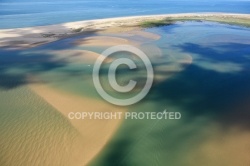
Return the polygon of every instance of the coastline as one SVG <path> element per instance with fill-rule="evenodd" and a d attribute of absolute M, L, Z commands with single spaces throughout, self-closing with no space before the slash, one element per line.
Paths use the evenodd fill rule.
<path fill-rule="evenodd" d="M 158 15 L 123 17 L 94 20 L 71 22 L 60 24 L 22 28 L 8 29 L 0 29 L 0 48 L 13 49 L 24 49 L 38 46 L 65 38 L 69 38 L 74 36 L 89 35 L 85 38 L 80 38 L 69 44 L 81 47 L 87 46 L 92 47 L 99 46 L 107 47 L 120 44 L 140 45 L 140 42 L 126 39 L 119 37 L 114 37 L 107 35 L 127 32 L 131 35 L 141 36 L 149 40 L 158 40 L 162 36 L 144 31 L 139 31 L 149 27 L 169 25 L 178 21 L 186 21 L 199 20 L 219 22 L 225 24 L 240 25 L 250 27 L 250 14 L 218 13 L 188 13 L 183 14 L 172 14 Z M 72 155 L 75 161 L 75 165 L 82 164 L 87 165 L 97 157 L 104 150 L 108 143 L 113 137 L 123 122 L 123 120 L 108 120 L 98 121 L 88 120 L 84 121 L 74 120 L 70 120 L 70 124 L 78 131 L 80 136 L 75 143 L 73 148 Z M 117 111 L 126 112 L 127 109 L 118 108 L 105 102 L 87 97 L 79 96 L 76 94 L 54 87 L 48 82 L 44 82 L 33 76 L 34 72 L 28 79 L 27 87 L 65 117 L 68 118 L 68 114 L 74 110 L 74 112 L 89 111 L 103 111 L 107 110 L 113 112 Z M 47 64 L 53 64 L 53 60 L 58 61 L 62 60 L 68 63 L 77 63 L 86 65 L 94 63 L 100 54 L 88 50 L 76 49 L 70 49 L 66 47 L 62 49 L 48 50 L 41 56 L 41 60 L 30 69 L 38 69 L 40 63 L 46 62 L 46 55 L 43 60 L 43 55 L 47 54 L 51 58 L 52 62 Z M 218 157 L 222 153 L 217 149 L 218 141 L 217 135 L 193 153 L 186 157 L 195 158 L 196 154 L 204 153 L 208 155 L 216 153 Z M 161 65 L 155 68 L 158 74 L 155 74 L 155 77 L 158 82 L 164 81 L 173 74 L 182 70 L 182 68 Z M 244 142 L 249 136 L 244 133 L 234 140 L 230 135 L 242 133 L 229 133 L 223 150 L 227 151 L 227 147 L 235 146 L 235 143 L 239 138 L 243 143 L 239 145 L 244 149 Z M 193 60 L 191 55 L 187 53 L 182 55 L 177 62 L 185 66 L 191 64 Z M 147 45 L 147 49 L 150 53 L 157 52 L 156 56 L 162 53 L 160 48 Z M 141 26 L 145 22 L 149 23 L 149 26 Z M 4 68 L 12 70 L 13 66 L 8 67 Z M 234 155 L 234 153 L 228 153 L 227 156 Z M 3 70 L 4 74 L 8 75 L 7 71 Z M 42 70 L 42 72 L 48 72 L 48 70 Z M 14 61 L 19 61 L 19 58 L 13 60 Z M 218 135 L 220 136 L 225 138 L 225 135 Z M 210 157 L 215 160 L 214 155 Z M 243 21 L 248 21 L 245 25 Z M 95 36 L 95 34 L 100 34 L 100 36 Z M 164 22 L 169 21 L 169 24 Z M 81 157 L 84 153 L 84 158 Z M 201 159 L 200 163 L 204 162 Z M 85 78 L 82 77 L 83 82 Z"/>
<path fill-rule="evenodd" d="M 0 43 L 0 47 L 5 47 L 14 49 L 23 48 L 28 48 L 33 47 L 55 41 L 64 38 L 71 37 L 76 35 L 96 33 L 113 33 L 124 32 L 134 30 L 139 30 L 143 28 L 140 24 L 146 21 L 158 21 L 169 20 L 173 22 L 180 21 L 199 20 L 219 22 L 221 23 L 230 24 L 250 26 L 250 14 L 223 13 L 181 13 L 179 14 L 150 15 L 144 16 L 140 16 L 122 17 L 102 19 L 71 22 L 59 24 L 43 26 L 29 27 L 25 28 L 5 29 L 0 29 L 0 34 L 1 38 Z"/>

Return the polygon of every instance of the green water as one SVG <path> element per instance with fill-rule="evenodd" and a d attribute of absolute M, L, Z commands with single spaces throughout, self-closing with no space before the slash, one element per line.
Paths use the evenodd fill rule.
<path fill-rule="evenodd" d="M 131 107 L 129 111 L 146 112 L 151 111 L 160 112 L 164 110 L 181 112 L 182 116 L 181 120 L 126 120 L 118 131 L 116 135 L 103 151 L 90 165 L 95 166 L 104 165 L 110 166 L 114 165 L 125 166 L 135 165 L 154 166 L 163 166 L 168 165 L 172 166 L 189 165 L 223 165 L 226 163 L 232 165 L 230 157 L 220 154 L 216 160 L 205 154 L 197 154 L 197 150 L 210 138 L 217 134 L 216 131 L 226 132 L 236 127 L 240 131 L 242 130 L 248 132 L 250 126 L 249 121 L 250 110 L 249 106 L 243 107 L 239 104 L 242 101 L 249 101 L 250 93 L 250 33 L 249 29 L 212 23 L 208 23 L 186 22 L 171 26 L 158 28 L 154 28 L 147 30 L 150 32 L 161 34 L 162 38 L 154 43 L 163 51 L 162 62 L 167 61 L 161 65 L 168 65 L 169 59 L 173 61 L 181 57 L 182 54 L 188 54 L 192 56 L 193 62 L 182 70 L 160 83 L 152 87 L 150 94 L 141 102 Z M 216 148 L 221 149 L 219 143 Z M 236 156 L 241 154 L 235 152 Z M 166 70 L 165 75 L 169 74 Z M 226 156 L 226 160 L 222 158 Z M 223 136 L 221 140 L 223 143 Z"/>
<path fill-rule="evenodd" d="M 57 166 L 68 165 L 72 162 L 72 153 L 79 144 L 77 143 L 79 139 L 82 139 L 80 134 L 74 128 L 67 119 L 56 110 L 48 104 L 41 98 L 32 92 L 31 90 L 24 86 L 9 90 L 1 90 L 0 93 L 0 139 L 0 144 L 1 148 L 0 153 L 0 165 L 4 166 L 17 165 L 23 166 L 24 165 L 53 165 Z"/>
<path fill-rule="evenodd" d="M 166 109 L 173 112 L 181 112 L 183 117 L 179 120 L 125 120 L 113 138 L 89 165 L 94 166 L 129 166 L 133 165 L 160 166 L 201 165 L 204 155 L 197 161 L 193 154 L 208 138 L 215 134 L 214 130 L 229 130 L 236 127 L 242 130 L 249 130 L 249 107 L 238 107 L 242 101 L 249 101 L 250 95 L 250 30 L 246 28 L 207 22 L 186 22 L 164 27 L 152 28 L 145 31 L 159 34 L 162 38 L 156 41 L 143 39 L 138 37 L 122 37 L 137 41 L 143 41 L 140 48 L 149 55 L 155 70 L 155 75 L 162 79 L 156 79 L 149 94 L 141 102 L 128 107 L 128 111 L 143 112 L 161 112 Z M 72 63 L 67 59 L 59 59 L 47 52 L 68 49 L 83 49 L 100 53 L 107 48 L 80 47 L 69 44 L 73 41 L 86 36 L 81 36 L 77 38 L 65 39 L 36 48 L 20 51 L 11 51 L 1 50 L 0 63 L 0 105 L 0 126 L 1 138 L 0 165 L 36 165 L 37 161 L 41 165 L 69 165 L 70 148 L 75 148 L 74 139 L 81 139 L 70 123 L 69 119 L 65 118 L 38 96 L 28 89 L 27 85 L 29 81 L 27 75 L 34 75 L 42 81 L 54 88 L 60 89 L 81 96 L 85 96 L 104 101 L 97 93 L 92 82 L 92 64 Z M 132 76 L 145 79 L 145 71 L 137 71 L 132 73 L 128 70 L 120 73 L 122 83 L 128 81 Z M 49 154 L 57 156 L 59 160 L 53 161 L 53 157 L 48 158 Z M 189 61 L 191 56 L 192 63 L 179 63 L 180 60 Z M 109 34 L 114 37 L 120 34 Z M 105 82 L 105 71 L 102 76 Z M 17 158 L 10 161 L 9 158 Z"/>

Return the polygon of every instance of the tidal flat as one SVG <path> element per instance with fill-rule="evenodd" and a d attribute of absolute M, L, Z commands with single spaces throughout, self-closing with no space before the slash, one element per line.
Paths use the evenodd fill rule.
<path fill-rule="evenodd" d="M 11 38 L 12 42 L 8 43 L 6 38 L 0 50 L 0 135 L 0 147 L 0 165 L 4 166 L 21 165 L 40 165 L 67 166 L 72 165 L 113 166 L 143 165 L 147 166 L 168 164 L 172 166 L 186 165 L 190 166 L 211 165 L 249 165 L 250 143 L 249 119 L 250 79 L 250 28 L 243 26 L 200 20 L 178 20 L 169 25 L 153 26 L 143 28 L 136 26 L 117 27 L 109 25 L 108 30 L 96 31 L 85 30 L 61 37 L 50 36 L 41 38 L 50 41 L 38 44 L 20 43 L 22 36 L 12 44 L 17 38 Z M 118 44 L 128 44 L 139 48 L 149 57 L 154 69 L 154 83 L 148 95 L 141 101 L 134 105 L 126 107 L 115 106 L 108 103 L 99 96 L 95 89 L 92 79 L 93 64 L 104 50 Z M 161 112 L 167 110 L 173 112 L 178 112 L 182 114 L 181 119 L 171 120 L 154 120 L 150 119 L 140 120 L 133 119 L 93 120 L 69 120 L 68 112 Z M 126 83 L 131 79 L 143 82 L 146 78 L 145 68 L 141 65 L 138 70 L 132 71 L 120 68 L 117 77 L 121 84 Z M 105 62 L 101 76 L 105 89 L 112 95 L 123 98 L 114 91 L 107 81 L 107 69 L 112 61 L 118 57 L 129 57 L 140 64 L 139 60 L 128 54 L 122 53 L 109 58 Z M 38 28 L 36 34 L 40 34 L 42 28 Z M 135 90 L 127 96 L 134 95 Z"/>

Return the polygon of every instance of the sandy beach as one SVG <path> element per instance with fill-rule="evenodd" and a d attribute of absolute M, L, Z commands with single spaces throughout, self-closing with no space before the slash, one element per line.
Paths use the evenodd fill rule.
<path fill-rule="evenodd" d="M 0 30 L 0 34 L 1 38 L 0 43 L 0 47 L 17 48 L 27 48 L 32 47 L 51 42 L 67 37 L 84 34 L 105 33 L 110 33 L 125 32 L 133 30 L 139 30 L 143 28 L 139 26 L 139 24 L 146 21 L 154 21 L 166 19 L 179 20 L 209 20 L 228 23 L 236 23 L 237 25 L 237 20 L 241 20 L 248 25 L 250 21 L 250 14 L 220 13 L 187 13 L 183 14 L 172 14 L 156 15 L 142 16 L 124 17 L 103 19 L 72 22 L 60 24 L 53 25 L 32 27 L 24 28 L 8 29 L 4 29 Z"/>

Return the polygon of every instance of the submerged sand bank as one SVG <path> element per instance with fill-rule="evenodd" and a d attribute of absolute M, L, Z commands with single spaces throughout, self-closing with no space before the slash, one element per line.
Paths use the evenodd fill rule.
<path fill-rule="evenodd" d="M 79 163 L 74 164 L 85 165 L 99 153 L 107 143 L 113 135 L 114 133 L 120 125 L 123 119 L 104 119 L 100 120 L 96 119 L 83 119 L 78 120 L 76 119 L 69 119 L 70 122 L 81 135 L 82 136 L 78 147 L 74 150 L 78 152 L 78 156 L 74 156 Z M 33 91 L 41 97 L 48 103 L 52 106 L 68 119 L 70 118 L 68 116 L 70 112 L 76 113 L 79 112 L 125 112 L 125 108 L 116 107 L 116 106 L 97 100 L 85 97 L 81 97 L 52 88 L 45 84 L 30 84 L 29 86 L 31 89 Z M 75 154 L 74 152 L 71 153 Z"/>
<path fill-rule="evenodd" d="M 247 26 L 250 21 L 250 14 L 244 14 L 222 13 L 187 13 L 183 14 L 173 14 L 157 15 L 143 16 L 125 17 L 104 19 L 83 21 L 73 22 L 53 25 L 45 26 L 41 26 L 25 28 L 7 29 L 0 30 L 0 34 L 1 38 L 0 43 L 0 47 L 23 48 L 32 47 L 57 40 L 63 38 L 86 33 L 89 34 L 94 33 L 117 32 L 121 32 L 133 30 L 142 28 L 139 25 L 139 24 L 146 21 L 158 20 L 169 19 L 178 21 L 179 20 L 194 20 L 194 19 L 215 21 L 234 24 L 237 24 L 238 19 L 242 21 L 239 23 L 244 25 L 244 22 Z"/>
<path fill-rule="evenodd" d="M 209 14 L 186 14 L 170 15 L 152 16 L 132 17 L 109 19 L 79 22 L 48 26 L 40 27 L 26 28 L 7 30 L 1 30 L 0 35 L 2 38 L 0 42 L 1 46 L 22 47 L 30 47 L 57 40 L 62 38 L 85 33 L 95 33 L 118 32 L 122 32 L 139 28 L 137 25 L 142 21 L 151 20 L 157 20 L 168 18 L 179 18 L 177 19 L 199 17 L 202 19 L 209 16 L 217 17 L 225 19 L 229 17 L 249 19 L 249 15 L 227 14 Z M 90 120 L 86 121 L 78 120 L 72 120 L 71 123 L 83 136 L 82 144 L 83 148 L 79 148 L 80 153 L 84 154 L 82 159 L 80 154 L 77 157 L 80 163 L 85 164 L 95 157 L 107 143 L 121 123 L 120 119 L 112 121 L 108 120 L 96 121 Z M 103 102 L 96 100 L 77 96 L 60 91 L 46 85 L 34 84 L 30 85 L 31 89 L 48 103 L 61 113 L 67 117 L 68 113 L 72 111 L 76 112 L 91 111 L 125 111 Z M 83 63 L 94 63 L 95 59 L 100 55 L 97 53 L 85 50 L 64 50 L 62 51 L 55 51 L 51 54 L 58 54 L 62 58 L 67 58 L 68 61 Z M 127 44 L 132 42 L 118 38 L 114 39 L 107 36 L 105 37 L 93 37 L 85 38 L 85 40 L 78 40 L 76 44 L 86 46 L 101 46 L 103 45 L 108 46 L 118 44 Z M 169 66 L 165 65 L 157 67 L 155 70 L 159 73 L 170 71 L 170 74 L 156 74 L 156 78 L 159 82 L 167 78 L 177 72 L 183 70 L 182 64 L 187 65 L 192 63 L 192 57 L 188 55 L 184 55 L 177 63 L 181 65 L 177 66 Z M 153 34 L 137 31 L 137 35 L 139 34 L 156 40 L 160 37 Z M 159 57 L 161 54 L 160 49 L 152 46 L 151 47 L 147 46 L 147 50 L 154 54 L 158 51 Z M 104 43 L 107 39 L 109 41 Z M 228 142 L 230 145 L 231 141 Z"/>

